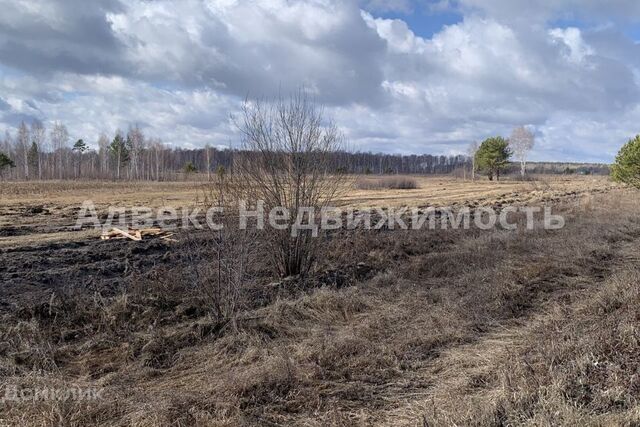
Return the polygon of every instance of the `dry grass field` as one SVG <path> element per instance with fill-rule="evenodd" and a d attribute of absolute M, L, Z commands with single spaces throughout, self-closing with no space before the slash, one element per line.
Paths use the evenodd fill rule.
<path fill-rule="evenodd" d="M 201 181 L 187 182 L 100 182 L 46 181 L 42 182 L 0 182 L 0 248 L 45 241 L 52 242 L 95 237 L 97 232 L 73 230 L 79 208 L 84 201 L 93 200 L 98 214 L 105 214 L 109 207 L 149 207 L 154 209 L 165 206 L 193 208 L 200 205 L 206 194 L 208 186 Z M 598 176 L 551 176 L 532 181 L 505 180 L 498 182 L 490 182 L 486 180 L 466 181 L 449 177 L 433 177 L 422 176 L 410 178 L 418 188 L 412 189 L 358 188 L 353 183 L 354 179 L 348 178 L 337 204 L 358 208 L 446 206 L 460 205 L 473 206 L 487 206 L 549 202 L 563 198 L 604 192 L 617 186 L 606 177 Z M 361 181 L 373 184 L 386 178 L 371 176 L 357 179 Z"/>
<path fill-rule="evenodd" d="M 498 182 L 491 182 L 485 179 L 479 179 L 475 181 L 441 177 L 420 176 L 410 178 L 416 182 L 417 188 L 404 190 L 368 189 L 357 189 L 348 191 L 341 200 L 346 204 L 358 207 L 395 207 L 408 206 L 413 207 L 434 206 L 471 205 L 492 206 L 498 203 L 507 204 L 516 204 L 535 203 L 558 200 L 563 197 L 598 193 L 617 187 L 608 177 L 600 176 L 542 176 L 532 181 L 502 180 Z M 379 177 L 361 177 L 363 181 L 377 181 Z"/>
<path fill-rule="evenodd" d="M 251 267 L 250 279 L 240 290 L 237 316 L 222 324 L 213 318 L 207 292 L 210 257 L 206 250 L 207 232 L 187 232 L 172 243 L 150 239 L 140 242 L 98 240 L 93 232 L 69 230 L 80 202 L 91 198 L 101 212 L 110 204 L 129 206 L 195 205 L 202 183 L 1 183 L 0 222 L 0 389 L 34 390 L 40 388 L 90 387 L 101 390 L 100 399 L 3 401 L 0 407 L 0 425 L 105 426 L 296 426 L 633 425 L 640 423 L 638 373 L 640 369 L 640 294 L 638 286 L 640 235 L 640 193 L 613 184 L 603 177 L 559 177 L 535 181 L 471 182 L 442 177 L 416 179 L 418 188 L 405 190 L 372 189 L 352 190 L 341 202 L 353 206 L 425 206 L 463 204 L 474 206 L 550 205 L 565 217 L 566 226 L 559 230 L 354 230 L 341 230 L 324 239 L 324 255 L 309 278 L 274 279 L 259 258 Z M 258 254 L 265 248 L 256 240 Z"/>

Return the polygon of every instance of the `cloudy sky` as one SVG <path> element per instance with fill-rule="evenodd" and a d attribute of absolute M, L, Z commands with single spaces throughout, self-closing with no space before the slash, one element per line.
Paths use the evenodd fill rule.
<path fill-rule="evenodd" d="M 23 120 L 41 119 L 47 126 L 57 120 L 66 124 L 72 136 L 94 143 L 100 134 L 139 123 L 148 134 L 175 146 L 237 145 L 237 136 L 229 117 L 246 97 L 273 96 L 303 86 L 326 107 L 326 112 L 342 128 L 352 149 L 399 153 L 462 154 L 469 142 L 497 134 L 508 135 L 514 126 L 522 124 L 535 128 L 537 144 L 532 157 L 536 160 L 611 161 L 622 143 L 640 131 L 640 2 L 636 0 L 405 0 L 125 0 L 0 0 L 0 132 L 11 131 Z"/>

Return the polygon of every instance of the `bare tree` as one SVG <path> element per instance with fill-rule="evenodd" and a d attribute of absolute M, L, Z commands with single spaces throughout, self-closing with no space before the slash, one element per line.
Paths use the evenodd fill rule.
<path fill-rule="evenodd" d="M 126 142 L 129 155 L 130 177 L 133 179 L 138 179 L 140 166 L 141 154 L 144 149 L 145 141 L 144 134 L 137 124 L 135 127 L 130 127 L 127 136 Z"/>
<path fill-rule="evenodd" d="M 162 160 L 164 147 L 160 139 L 153 139 L 150 144 L 151 149 L 153 150 L 153 159 L 155 166 L 155 180 L 159 181 L 160 179 L 161 170 L 163 169 Z"/>
<path fill-rule="evenodd" d="M 525 177 L 526 171 L 526 161 L 529 151 L 533 148 L 535 141 L 533 133 L 531 132 L 523 126 L 520 126 L 514 129 L 509 140 L 509 144 L 516 158 L 520 161 L 521 169 L 521 176 Z"/>
<path fill-rule="evenodd" d="M 69 135 L 66 126 L 58 122 L 56 122 L 51 132 L 50 138 L 55 154 L 57 157 L 57 163 L 58 175 L 59 179 L 63 179 L 63 160 L 65 149 L 67 145 L 69 139 Z"/>
<path fill-rule="evenodd" d="M 31 137 L 32 143 L 36 145 L 37 149 L 38 156 L 37 161 L 38 175 L 38 179 L 43 179 L 43 153 L 46 149 L 45 143 L 46 139 L 46 131 L 44 126 L 40 120 L 34 120 L 31 125 Z"/>
<path fill-rule="evenodd" d="M 28 126 L 22 121 L 18 129 L 18 132 L 16 142 L 19 155 L 23 170 L 24 178 L 29 180 L 29 158 L 30 138 Z"/>
<path fill-rule="evenodd" d="M 313 230 L 293 230 L 294 225 L 300 212 L 306 210 L 308 222 L 314 222 L 321 209 L 329 207 L 335 200 L 344 178 L 337 173 L 333 156 L 341 147 L 342 138 L 335 124 L 324 122 L 322 109 L 316 106 L 302 90 L 287 99 L 280 98 L 272 102 L 261 101 L 245 102 L 241 121 L 238 126 L 243 136 L 244 154 L 238 162 L 240 178 L 246 183 L 250 200 L 262 202 L 267 213 L 275 208 L 280 210 L 287 224 L 285 228 L 275 229 L 267 227 L 268 243 L 276 271 L 282 276 L 306 274 L 313 264 L 318 248 L 318 239 L 313 237 Z"/>
<path fill-rule="evenodd" d="M 469 146 L 467 149 L 467 153 L 471 159 L 472 165 L 471 171 L 472 177 L 472 181 L 475 181 L 476 163 L 476 154 L 479 148 L 479 145 L 477 141 L 473 141 Z"/>
<path fill-rule="evenodd" d="M 98 152 L 100 168 L 100 173 L 104 178 L 108 174 L 109 168 L 109 149 L 110 141 L 106 134 L 102 133 L 99 137 L 98 142 Z"/>
<path fill-rule="evenodd" d="M 211 147 L 208 143 L 204 148 L 205 152 L 206 161 L 207 177 L 208 181 L 211 181 Z"/>

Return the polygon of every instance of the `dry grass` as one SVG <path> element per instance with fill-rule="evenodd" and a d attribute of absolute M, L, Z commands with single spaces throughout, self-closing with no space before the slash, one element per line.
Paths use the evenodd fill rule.
<path fill-rule="evenodd" d="M 43 204 L 79 205 L 86 200 L 93 200 L 96 204 L 107 203 L 128 205 L 162 206 L 168 203 L 176 203 L 180 202 L 192 205 L 202 196 L 205 183 L 199 182 L 150 182 L 146 181 L 136 182 L 84 181 L 28 181 L 26 182 L 0 182 L 0 195 L 3 206 Z"/>
<path fill-rule="evenodd" d="M 354 188 L 341 199 L 342 204 L 357 207 L 396 207 L 449 206 L 459 204 L 492 206 L 498 204 L 522 204 L 558 201 L 563 198 L 603 192 L 619 187 L 607 177 L 599 176 L 550 176 L 538 177 L 532 181 L 524 181 L 513 179 L 490 182 L 484 179 L 479 179 L 475 181 L 458 179 L 448 176 L 444 177 L 432 176 L 411 176 L 418 188 L 399 191 L 394 189 L 368 189 Z M 371 180 L 375 181 L 377 178 L 360 177 L 361 181 Z"/>
<path fill-rule="evenodd" d="M 526 327 L 501 332 L 477 344 L 448 352 L 443 359 L 444 381 L 430 393 L 431 399 L 425 399 L 424 418 L 437 425 L 637 425 L 640 421 L 638 407 L 639 389 L 636 378 L 640 365 L 640 348 L 638 324 L 640 296 L 637 280 L 638 269 L 631 269 L 614 274 L 589 294 L 574 298 L 569 304 L 554 303 L 542 314 L 528 323 Z"/>
<path fill-rule="evenodd" d="M 609 193 L 565 199 L 555 205 L 568 219 L 564 230 L 520 232 L 464 230 L 353 232 L 327 241 L 326 256 L 316 275 L 305 284 L 293 278 L 274 283 L 257 267 L 243 289 L 240 314 L 231 322 L 214 322 L 207 301 L 195 285 L 199 262 L 206 262 L 206 257 L 194 257 L 187 263 L 153 268 L 131 277 L 126 288 L 111 294 L 71 288 L 55 292 L 55 298 L 6 312 L 0 327 L 2 385 L 79 384 L 104 388 L 103 400 L 10 404 L 2 407 L 0 417 L 18 425 L 231 425 L 394 425 L 634 425 L 639 421 L 636 407 L 640 392 L 634 377 L 639 368 L 637 263 L 640 225 L 638 193 L 616 190 Z"/>
<path fill-rule="evenodd" d="M 56 181 L 34 182 L 0 182 L 0 247 L 16 247 L 47 241 L 71 241 L 88 237 L 73 230 L 79 207 L 86 200 L 93 201 L 99 215 L 105 216 L 110 207 L 148 207 L 153 209 L 166 206 L 191 209 L 202 204 L 207 196 L 207 185 L 202 182 L 92 182 Z M 450 177 L 412 176 L 379 178 L 363 177 L 359 179 L 360 185 L 377 187 L 364 189 L 353 186 L 354 179 L 345 179 L 345 189 L 339 191 L 343 196 L 335 203 L 358 208 L 383 207 L 449 206 L 460 204 L 475 206 L 493 206 L 541 203 L 605 192 L 619 187 L 607 177 L 591 176 L 574 176 L 570 177 L 554 176 L 526 182 L 516 181 L 489 182 L 484 180 L 464 181 Z M 412 187 L 415 181 L 416 188 L 403 190 L 383 188 L 390 185 L 387 180 L 397 187 Z"/>
<path fill-rule="evenodd" d="M 528 196 L 522 193 L 536 192 L 555 197 L 561 194 L 573 192 L 605 191 L 618 186 L 607 177 L 599 176 L 552 176 L 538 177 L 535 181 L 503 180 L 499 182 L 490 182 L 481 178 L 475 181 L 458 179 L 445 176 L 402 176 L 398 177 L 359 177 L 360 182 L 400 182 L 404 180 L 415 182 L 416 186 L 412 190 L 397 196 L 390 192 L 373 191 L 351 188 L 348 195 L 344 196 L 343 202 L 350 204 L 375 203 L 386 199 L 388 203 L 400 203 L 407 206 L 421 206 L 425 204 L 447 204 L 468 201 L 485 201 L 490 202 L 502 198 Z M 127 206 L 138 205 L 156 207 L 167 205 L 178 205 L 193 206 L 203 197 L 206 183 L 200 182 L 116 182 L 94 181 L 30 181 L 28 182 L 0 182 L 0 207 L 25 206 L 48 204 L 67 206 L 71 205 L 78 206 L 85 200 L 94 200 L 97 205 L 105 203 Z M 374 186 L 373 190 L 384 189 L 384 185 Z M 347 178 L 344 182 L 351 183 L 353 179 Z"/>
<path fill-rule="evenodd" d="M 362 177 L 356 180 L 355 187 L 360 190 L 413 190 L 418 188 L 418 184 L 415 178 L 408 176 L 392 176 L 388 177 Z"/>

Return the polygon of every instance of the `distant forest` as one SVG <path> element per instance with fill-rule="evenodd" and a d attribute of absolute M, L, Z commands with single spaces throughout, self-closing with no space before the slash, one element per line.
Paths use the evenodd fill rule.
<path fill-rule="evenodd" d="M 14 166 L 0 169 L 3 179 L 19 180 L 38 179 L 115 179 L 138 180 L 173 180 L 209 176 L 221 167 L 233 174 L 235 163 L 239 157 L 248 154 L 241 150 L 213 148 L 209 146 L 199 149 L 170 148 L 157 139 L 147 138 L 139 127 L 131 127 L 126 134 L 118 130 L 113 138 L 102 135 L 98 138 L 97 149 L 91 149 L 84 140 L 70 141 L 68 131 L 64 125 L 56 123 L 48 134 L 41 123 L 35 122 L 30 126 L 22 123 L 15 137 L 6 132 L 4 139 L 0 141 L 0 152 L 6 154 Z M 404 155 L 343 151 L 334 154 L 334 163 L 336 172 L 359 174 L 447 174 L 471 169 L 471 162 L 468 156 Z M 582 164 L 531 163 L 526 169 L 532 173 L 609 174 L 607 165 Z"/>

